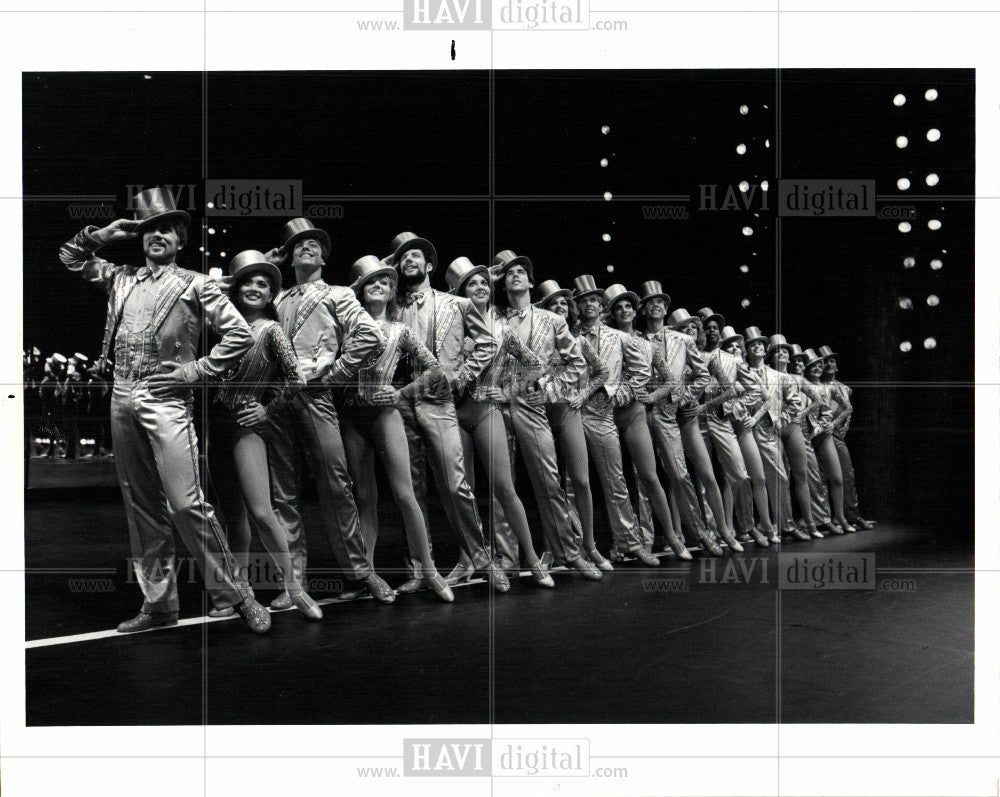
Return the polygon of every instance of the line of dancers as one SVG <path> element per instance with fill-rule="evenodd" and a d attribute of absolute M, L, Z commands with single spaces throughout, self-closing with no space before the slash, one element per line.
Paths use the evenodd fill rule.
<path fill-rule="evenodd" d="M 330 236 L 303 217 L 287 222 L 278 248 L 239 252 L 223 279 L 177 268 L 190 219 L 163 189 L 148 189 L 135 197 L 135 218 L 86 228 L 60 249 L 61 262 L 109 292 L 101 366 L 113 370 L 111 426 L 136 575 L 145 599 L 141 611 L 117 630 L 132 633 L 178 622 L 173 528 L 200 564 L 216 617 L 238 613 L 253 632 L 267 632 L 271 616 L 257 601 L 247 575 L 252 537 L 261 540 L 283 588 L 272 609 L 296 608 L 312 620 L 323 612 L 306 590 L 307 556 L 300 498 L 306 462 L 318 490 L 322 522 L 340 571 L 355 583 L 344 597 L 368 594 L 383 604 L 424 588 L 450 603 L 455 584 L 481 573 L 494 591 L 505 594 L 523 561 L 538 587 L 553 588 L 552 563 L 596 581 L 623 560 L 658 566 L 658 546 L 691 560 L 690 543 L 710 555 L 781 542 L 782 532 L 803 540 L 872 526 L 860 516 L 845 437 L 851 414 L 850 389 L 836 380 L 837 355 L 827 348 L 801 350 L 777 334 L 767 338 L 754 326 L 739 334 L 711 309 L 674 311 L 659 281 L 646 281 L 637 295 L 620 284 L 601 289 L 591 275 L 580 275 L 568 289 L 549 279 L 538 284 L 531 259 L 505 249 L 488 267 L 459 256 L 444 271 L 445 292 L 430 285 L 440 266 L 434 244 L 408 231 L 394 237 L 386 257 L 365 254 L 350 266 L 347 286 L 326 284 L 322 272 L 332 253 Z M 379 531 L 375 468 L 383 467 L 402 518 L 408 549 L 408 578 L 394 590 L 372 568 Z M 435 567 L 427 508 L 428 467 L 462 555 L 446 578 Z M 191 390 L 200 385 L 210 392 L 208 462 L 217 508 L 207 501 L 201 486 Z M 538 553 L 511 465 L 518 453 L 526 466 L 541 523 L 544 551 Z M 139 238 L 146 261 L 140 268 L 114 265 L 96 254 L 104 245 Z M 607 556 L 597 549 L 592 464 L 613 541 Z M 491 509 L 485 526 L 474 496 L 477 461 L 489 486 Z M 205 356 L 196 357 L 205 327 L 220 337 Z"/>

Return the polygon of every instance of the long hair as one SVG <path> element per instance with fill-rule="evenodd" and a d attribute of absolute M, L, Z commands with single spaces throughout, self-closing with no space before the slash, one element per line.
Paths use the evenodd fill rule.
<path fill-rule="evenodd" d="M 579 335 L 580 321 L 580 316 L 578 308 L 572 295 L 568 295 L 564 297 L 567 303 L 568 311 L 567 324 L 571 333 L 575 335 Z M 549 303 L 547 302 L 542 305 L 543 309 L 548 309 L 545 305 Z"/>
<path fill-rule="evenodd" d="M 274 302 L 278 292 L 277 287 L 271 277 L 265 274 L 261 274 L 268 280 L 271 292 L 271 299 L 265 306 L 262 311 L 264 316 L 273 321 L 278 321 L 279 318 Z M 243 303 L 239 297 L 239 286 L 243 284 L 249 276 L 255 276 L 261 272 L 255 272 L 247 275 L 231 287 L 229 296 L 232 303 L 241 315 L 245 315 Z"/>
<path fill-rule="evenodd" d="M 402 280 L 397 278 L 397 290 L 390 292 L 389 297 L 386 304 L 385 317 L 387 321 L 398 321 L 401 314 L 401 305 L 404 300 L 398 291 L 398 287 Z M 354 292 L 358 300 L 361 304 L 367 310 L 364 299 L 364 288 L 370 283 L 366 283 L 358 288 L 354 288 Z"/>

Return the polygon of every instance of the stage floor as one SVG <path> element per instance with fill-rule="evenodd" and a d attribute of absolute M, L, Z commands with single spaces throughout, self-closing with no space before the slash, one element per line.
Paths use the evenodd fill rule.
<path fill-rule="evenodd" d="M 324 620 L 310 623 L 294 610 L 275 614 L 270 635 L 253 636 L 238 619 L 208 620 L 200 579 L 181 578 L 181 626 L 126 637 L 112 632 L 118 622 L 134 615 L 141 604 L 138 586 L 126 579 L 127 534 L 119 500 L 48 496 L 26 504 L 26 715 L 28 725 L 494 723 L 964 723 L 973 722 L 974 560 L 970 536 L 958 538 L 953 528 L 932 529 L 882 523 L 874 531 L 784 545 L 782 550 L 821 562 L 845 552 L 874 553 L 878 586 L 873 589 L 777 589 L 778 553 L 772 548 L 685 563 L 664 555 L 659 569 L 625 563 L 597 583 L 557 570 L 555 590 L 539 589 L 524 575 L 506 595 L 493 595 L 482 582 L 457 588 L 455 604 L 443 604 L 427 593 L 399 597 L 391 607 L 365 600 L 324 604 Z M 404 551 L 397 517 L 385 516 L 375 566 L 395 586 L 406 576 L 393 568 Z M 312 569 L 332 568 L 330 550 L 319 529 L 318 507 L 312 501 L 305 507 Z M 442 573 L 451 567 L 456 554 L 443 524 L 435 526 L 436 556 Z"/>

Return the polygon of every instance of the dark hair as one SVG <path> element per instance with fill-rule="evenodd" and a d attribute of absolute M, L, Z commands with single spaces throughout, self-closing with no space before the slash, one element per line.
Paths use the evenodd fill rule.
<path fill-rule="evenodd" d="M 567 303 L 568 311 L 567 324 L 571 333 L 575 335 L 578 334 L 580 320 L 579 311 L 575 301 L 572 295 L 565 295 L 564 297 Z M 549 304 L 550 299 L 543 303 L 543 309 L 548 309 L 545 305 Z"/>
<path fill-rule="evenodd" d="M 230 290 L 230 298 L 233 304 L 239 312 L 243 315 L 242 303 L 239 298 L 239 286 L 246 282 L 246 280 L 253 276 L 262 276 L 267 279 L 271 293 L 271 300 L 267 303 L 263 309 L 263 314 L 268 318 L 275 321 L 279 320 L 277 311 L 274 302 L 278 292 L 277 287 L 273 279 L 266 273 L 259 271 L 255 271 L 244 275 L 238 282 L 233 284 Z"/>
<path fill-rule="evenodd" d="M 188 227 L 187 222 L 179 218 L 175 218 L 168 221 L 172 226 L 179 239 L 180 246 L 183 247 L 187 245 L 188 241 Z M 140 243 L 143 235 L 155 226 L 155 223 L 151 222 L 140 232 L 139 237 Z"/>

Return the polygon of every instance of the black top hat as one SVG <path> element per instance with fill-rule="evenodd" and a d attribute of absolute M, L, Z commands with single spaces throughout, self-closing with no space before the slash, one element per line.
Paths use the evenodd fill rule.
<path fill-rule="evenodd" d="M 398 262 L 404 253 L 412 249 L 421 249 L 426 259 L 432 266 L 436 267 L 438 262 L 438 255 L 436 249 L 429 240 L 422 238 L 411 232 L 402 232 L 393 239 L 390 245 L 393 253 L 390 261 L 394 266 L 398 266 Z"/>
<path fill-rule="evenodd" d="M 280 271 L 276 265 L 267 261 L 264 254 L 255 250 L 243 250 L 232 258 L 230 266 L 230 277 L 232 278 L 229 291 L 232 296 L 241 281 L 247 276 L 253 274 L 263 274 L 271 281 L 275 297 L 282 288 L 282 280 Z"/>
<path fill-rule="evenodd" d="M 473 264 L 468 258 L 463 256 L 455 259 L 448 267 L 444 278 L 449 286 L 449 292 L 456 295 L 461 295 L 466 283 L 474 276 L 478 274 L 484 275 L 489 282 L 489 271 L 485 266 Z"/>
<path fill-rule="evenodd" d="M 141 234 L 148 227 L 160 221 L 167 220 L 181 220 L 187 223 L 191 222 L 190 215 L 184 211 L 177 209 L 173 195 L 166 189 L 157 187 L 145 190 L 135 195 L 132 200 L 134 208 L 134 220 L 139 223 L 135 231 Z"/>
<path fill-rule="evenodd" d="M 324 260 L 328 257 L 331 250 L 331 240 L 329 234 L 318 228 L 307 218 L 300 217 L 288 221 L 282 231 L 283 242 L 281 248 L 282 254 L 287 255 L 291 253 L 295 245 L 300 241 L 307 238 L 314 238 L 321 244 Z"/>
<path fill-rule="evenodd" d="M 499 267 L 501 277 L 506 274 L 507 270 L 515 265 L 523 265 L 528 273 L 529 279 L 534 282 L 532 261 L 527 257 L 516 255 L 513 251 L 508 249 L 497 253 L 494 257 L 493 262 L 494 267 Z"/>

